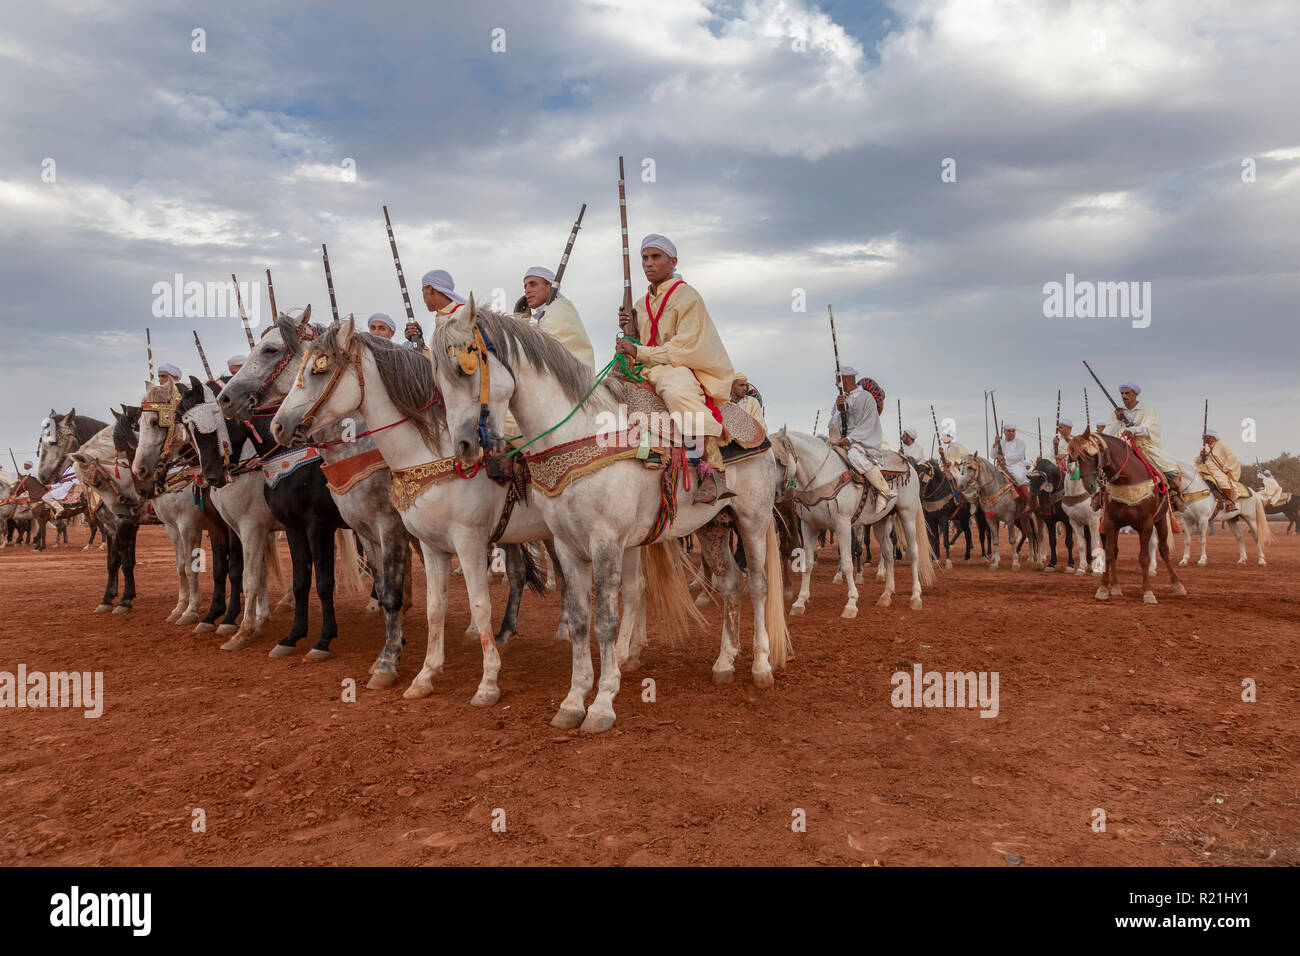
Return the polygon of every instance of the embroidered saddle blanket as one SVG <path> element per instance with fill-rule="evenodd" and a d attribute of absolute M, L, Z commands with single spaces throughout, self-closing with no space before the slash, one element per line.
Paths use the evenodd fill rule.
<path fill-rule="evenodd" d="M 260 465 L 268 488 L 275 488 L 279 482 L 304 466 L 322 460 L 319 454 L 311 445 L 298 449 L 291 449 L 271 459 L 264 459 Z"/>
<path fill-rule="evenodd" d="M 379 471 L 388 468 L 378 448 L 373 448 L 353 456 L 330 463 L 323 463 L 321 469 L 331 492 L 341 495 L 346 494 L 358 483 Z"/>

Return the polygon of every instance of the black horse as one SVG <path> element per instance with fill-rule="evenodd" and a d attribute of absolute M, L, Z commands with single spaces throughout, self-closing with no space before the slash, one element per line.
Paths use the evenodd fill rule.
<path fill-rule="evenodd" d="M 334 532 L 347 527 L 330 495 L 318 456 L 299 465 L 278 478 L 273 486 L 264 486 L 263 493 L 274 518 L 283 525 L 290 549 L 293 568 L 292 585 L 295 607 L 292 629 L 271 651 L 271 656 L 288 656 L 309 630 L 308 597 L 314 571 L 317 596 L 321 605 L 322 619 L 319 637 L 306 657 L 312 661 L 328 658 L 332 640 L 338 635 L 334 604 L 335 576 Z M 273 467 L 293 451 L 279 446 L 268 437 L 271 413 L 256 416 L 248 423 L 226 419 L 231 447 L 238 450 L 250 443 L 259 462 Z M 218 433 L 191 429 L 204 481 L 214 488 L 224 487 L 232 476 L 222 455 Z M 202 383 L 192 375 L 175 413 L 178 419 L 207 400 Z"/>
<path fill-rule="evenodd" d="M 235 632 L 242 602 L 243 551 L 238 537 L 222 518 L 210 501 L 210 489 L 195 483 L 190 490 L 199 509 L 202 529 L 208 533 L 212 559 L 213 593 L 208 611 L 195 626 L 195 633 L 217 632 L 222 635 Z M 127 461 L 134 459 L 139 437 L 140 406 L 123 405 L 121 413 L 114 409 L 114 445 L 127 452 Z M 152 501 L 162 490 L 157 481 L 151 478 L 144 481 L 135 480 L 135 485 L 143 498 Z M 190 459 L 182 463 L 186 467 L 192 467 L 194 452 L 188 448 L 181 455 Z M 230 598 L 227 602 L 227 582 L 230 589 Z"/>
<path fill-rule="evenodd" d="M 1050 550 L 1050 558 L 1046 571 L 1054 571 L 1057 564 L 1056 541 L 1056 523 L 1061 522 L 1065 529 L 1065 545 L 1068 568 L 1075 568 L 1074 537 L 1071 523 L 1063 508 L 1064 482 L 1059 467 L 1050 459 L 1041 456 L 1028 474 L 1030 485 L 1030 500 L 1033 513 L 1045 523 Z M 1091 554 L 1090 529 L 1085 527 L 1085 553 Z M 1016 546 L 1017 552 L 1024 543 L 1025 538 L 1023 534 Z"/>
<path fill-rule="evenodd" d="M 973 543 L 969 525 L 969 504 L 955 492 L 949 479 L 938 461 L 932 459 L 916 464 L 920 482 L 921 501 L 931 545 L 931 552 L 937 557 L 942 546 L 946 567 L 951 567 L 951 552 L 952 530 L 955 521 L 958 539 L 964 534 L 966 543 L 964 560 L 969 561 L 972 553 Z"/>

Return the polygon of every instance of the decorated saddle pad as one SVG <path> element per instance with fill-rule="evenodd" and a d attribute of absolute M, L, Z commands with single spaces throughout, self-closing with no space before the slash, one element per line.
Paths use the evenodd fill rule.
<path fill-rule="evenodd" d="M 322 464 L 322 471 L 325 476 L 329 489 L 336 494 L 345 494 L 360 481 L 387 467 L 379 448 L 373 448 L 355 455 L 327 464 Z"/>
<path fill-rule="evenodd" d="M 279 482 L 299 469 L 312 463 L 320 460 L 320 455 L 313 447 L 308 446 L 298 449 L 292 449 L 271 459 L 263 461 L 261 466 L 266 483 L 269 488 L 275 488 Z"/>
<path fill-rule="evenodd" d="M 725 462 L 744 456 L 742 452 L 759 450 L 768 446 L 766 433 L 756 420 L 736 404 L 729 402 L 719 406 L 724 432 L 719 444 Z M 621 392 L 620 400 L 627 409 L 628 415 L 667 416 L 669 411 L 663 400 L 648 384 L 609 379 Z M 728 447 L 733 444 L 740 447 L 728 455 Z"/>

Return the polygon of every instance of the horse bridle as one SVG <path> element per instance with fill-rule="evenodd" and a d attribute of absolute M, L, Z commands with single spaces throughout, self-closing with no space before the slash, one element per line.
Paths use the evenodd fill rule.
<path fill-rule="evenodd" d="M 310 424 L 336 391 L 349 366 L 355 365 L 361 396 L 361 402 L 364 403 L 365 385 L 362 365 L 360 340 L 354 335 L 345 356 L 334 368 L 330 378 L 321 393 L 301 418 L 290 439 L 290 443 L 305 437 L 310 431 Z M 305 349 L 298 368 L 294 388 L 306 390 L 304 375 L 310 361 L 313 374 L 325 372 L 332 365 L 330 356 L 322 354 L 313 356 L 310 349 Z M 276 370 L 271 379 L 278 375 Z"/>
<path fill-rule="evenodd" d="M 56 461 L 57 465 L 62 466 L 55 469 L 61 475 L 64 469 L 64 460 L 68 458 L 72 449 L 72 444 L 75 439 L 75 428 L 60 424 L 55 426 L 55 440 L 49 443 L 56 446 L 58 457 Z"/>
<path fill-rule="evenodd" d="M 156 463 L 153 476 L 156 480 L 161 470 L 165 467 L 175 436 L 177 426 L 176 411 L 182 397 L 177 387 L 173 383 L 170 399 L 166 402 L 142 402 L 141 407 L 141 412 L 153 412 L 157 415 L 159 427 L 166 427 L 166 432 L 163 444 Z"/>
<path fill-rule="evenodd" d="M 480 408 L 477 429 L 481 451 L 486 455 L 492 455 L 492 443 L 490 429 L 490 373 L 487 358 L 489 353 L 495 356 L 517 384 L 517 377 L 506 361 L 497 351 L 491 340 L 476 322 L 473 331 L 473 340 L 447 346 L 446 350 L 448 357 L 456 360 L 462 373 L 467 376 L 480 372 L 479 395 Z"/>

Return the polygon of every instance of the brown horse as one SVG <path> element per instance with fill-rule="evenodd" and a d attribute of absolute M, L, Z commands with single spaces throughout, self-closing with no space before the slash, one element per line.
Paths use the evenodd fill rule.
<path fill-rule="evenodd" d="M 1100 600 L 1123 595 L 1117 580 L 1117 560 L 1120 529 L 1131 525 L 1139 534 L 1139 562 L 1142 571 L 1144 604 L 1158 603 L 1151 587 L 1151 566 L 1148 559 L 1151 534 L 1155 533 L 1160 555 L 1168 570 L 1175 596 L 1182 597 L 1188 593 L 1175 571 L 1169 555 L 1170 517 L 1169 490 L 1163 475 L 1151 468 L 1139 455 L 1135 447 L 1124 439 L 1093 432 L 1088 428 L 1082 434 L 1069 439 L 1069 455 L 1079 463 L 1080 477 L 1090 492 L 1100 484 L 1105 486 L 1102 531 L 1107 548 L 1105 575 L 1095 595 Z"/>

